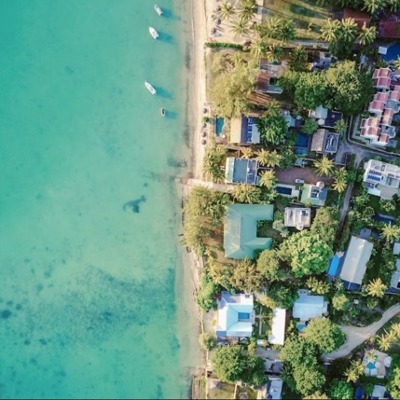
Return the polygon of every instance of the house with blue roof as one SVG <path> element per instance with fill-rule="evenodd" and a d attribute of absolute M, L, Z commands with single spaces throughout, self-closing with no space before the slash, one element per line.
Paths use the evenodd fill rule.
<path fill-rule="evenodd" d="M 254 159 L 237 158 L 233 157 L 229 157 L 226 159 L 225 176 L 225 183 L 231 183 L 242 184 L 257 185 L 259 181 L 258 173 L 259 163 Z"/>
<path fill-rule="evenodd" d="M 216 335 L 221 338 L 230 337 L 236 338 L 247 337 L 251 337 L 253 328 L 253 324 L 255 320 L 254 305 L 253 295 L 249 294 L 232 294 L 224 290 L 221 294 L 221 298 L 218 302 L 218 309 L 216 331 Z"/>
<path fill-rule="evenodd" d="M 273 221 L 273 204 L 233 204 L 228 207 L 225 217 L 224 226 L 224 241 L 223 245 L 225 252 L 225 257 L 235 259 L 241 259 L 245 258 L 254 259 L 254 250 L 263 250 L 271 248 L 272 242 L 272 238 L 257 237 L 257 221 L 264 220 Z"/>
<path fill-rule="evenodd" d="M 328 277 L 334 278 L 335 277 L 339 275 L 341 267 L 343 263 L 344 256 L 344 252 L 338 252 L 330 259 L 327 273 Z"/>
<path fill-rule="evenodd" d="M 324 300 L 323 296 L 310 295 L 310 291 L 306 290 L 299 290 L 298 293 L 299 297 L 295 302 L 293 308 L 293 318 L 300 319 L 300 321 L 307 321 L 313 318 L 318 318 L 323 316 L 327 312 L 328 302 Z"/>

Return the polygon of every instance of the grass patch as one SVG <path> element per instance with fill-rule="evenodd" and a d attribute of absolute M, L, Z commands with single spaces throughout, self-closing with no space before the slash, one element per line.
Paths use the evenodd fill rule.
<path fill-rule="evenodd" d="M 208 398 L 213 399 L 233 399 L 235 385 L 227 383 L 221 382 L 220 381 L 219 387 L 214 389 L 209 390 L 208 397 Z"/>
<path fill-rule="evenodd" d="M 319 40 L 320 36 L 319 32 L 321 27 L 326 21 L 330 17 L 331 11 L 328 7 L 319 5 L 316 0 L 264 0 L 264 6 L 267 10 L 269 15 L 280 17 L 286 20 L 291 19 L 296 23 L 296 38 Z"/>

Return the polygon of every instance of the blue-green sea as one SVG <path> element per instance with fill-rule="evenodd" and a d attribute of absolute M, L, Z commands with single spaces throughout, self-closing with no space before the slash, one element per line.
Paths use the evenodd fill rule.
<path fill-rule="evenodd" d="M 191 314 L 191 291 L 178 256 L 180 206 L 173 178 L 181 173 L 188 148 L 185 144 L 188 49 L 190 45 L 189 3 L 181 0 L 159 0 L 166 13 L 159 18 L 150 0 L 1 0 L 0 5 L 0 370 L 0 398 L 168 398 L 187 397 L 190 369 L 198 360 L 196 324 Z M 150 24 L 160 32 L 160 39 L 154 41 L 147 32 Z M 153 97 L 143 85 L 147 79 L 159 90 Z M 167 118 L 160 117 L 160 107 L 167 108 Z"/>

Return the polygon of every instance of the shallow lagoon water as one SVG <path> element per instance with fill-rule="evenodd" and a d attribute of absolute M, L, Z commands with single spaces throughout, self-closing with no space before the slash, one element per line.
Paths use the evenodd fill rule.
<path fill-rule="evenodd" d="M 0 398 L 163 398 L 186 397 L 189 379 L 188 368 L 195 364 L 198 355 L 187 303 L 188 289 L 180 279 L 177 246 L 180 214 L 173 183 L 184 153 L 185 53 L 185 9 L 179 0 L 163 0 L 168 17 L 157 17 L 151 3 L 134 0 L 7 0 L 0 2 L 0 87 L 0 157 L 2 169 L 0 187 Z M 147 32 L 149 23 L 160 31 L 160 41 L 154 41 Z M 144 80 L 149 80 L 160 92 L 154 97 L 144 88 Z M 160 116 L 160 106 L 169 111 L 166 119 Z"/>

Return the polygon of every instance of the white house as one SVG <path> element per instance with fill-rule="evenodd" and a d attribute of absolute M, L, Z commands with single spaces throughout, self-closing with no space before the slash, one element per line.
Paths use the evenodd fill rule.
<path fill-rule="evenodd" d="M 273 316 L 272 321 L 271 332 L 268 336 L 268 341 L 270 344 L 283 345 L 285 339 L 286 317 L 286 310 L 279 308 L 273 308 Z"/>
<path fill-rule="evenodd" d="M 302 321 L 307 321 L 313 318 L 322 317 L 327 311 L 328 302 L 324 300 L 324 296 L 318 296 L 310 295 L 308 291 L 303 290 L 299 290 L 299 297 L 294 304 L 293 311 L 293 317 L 298 318 Z"/>
<path fill-rule="evenodd" d="M 218 310 L 216 330 L 216 335 L 219 337 L 232 337 L 236 338 L 243 337 L 251 337 L 255 318 L 253 300 L 253 295 L 247 294 L 234 294 L 224 291 L 221 294 L 221 300 L 218 301 Z"/>

